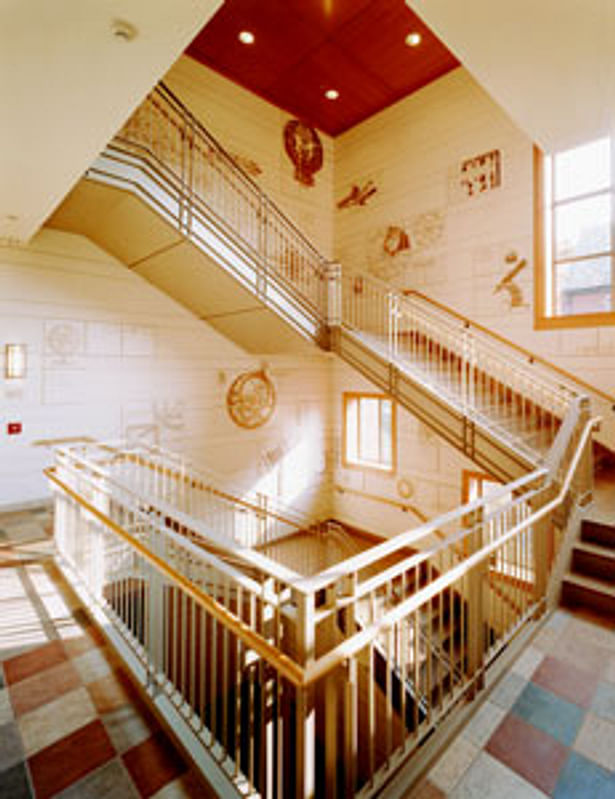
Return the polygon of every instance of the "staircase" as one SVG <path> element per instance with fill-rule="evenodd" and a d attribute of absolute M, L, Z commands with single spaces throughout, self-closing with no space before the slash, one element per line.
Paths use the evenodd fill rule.
<path fill-rule="evenodd" d="M 331 533 L 342 563 L 313 562 L 318 573 L 305 576 L 274 559 L 281 552 L 282 532 L 302 533 L 287 516 L 269 518 L 257 499 L 240 505 L 254 517 L 252 526 L 239 525 L 228 495 L 154 453 L 117 452 L 106 445 L 102 462 L 85 451 L 62 456 L 50 478 L 57 487 L 60 551 L 88 584 L 89 596 L 128 640 L 147 672 L 144 679 L 167 709 L 188 721 L 189 730 L 230 776 L 233 791 L 247 775 L 249 794 L 312 796 L 315 783 L 324 795 L 375 795 L 399 765 L 483 679 L 484 671 L 518 632 L 544 609 L 553 566 L 574 509 L 587 503 L 591 492 L 591 436 L 595 425 L 582 389 L 546 363 L 539 364 L 505 341 L 419 295 L 404 296 L 383 283 L 327 262 L 165 86 L 158 86 L 121 130 L 53 218 L 52 225 L 84 233 L 250 352 L 320 347 L 337 354 L 484 469 L 508 483 L 490 511 L 482 499 L 363 551 L 338 530 Z M 590 527 L 575 563 L 592 561 L 593 573 L 581 579 L 604 582 L 615 543 L 611 532 Z M 242 303 L 253 324 L 238 323 L 224 309 Z M 201 664 L 214 664 L 206 688 L 194 688 Z M 94 514 L 105 532 L 82 526 Z M 105 567 L 96 570 L 81 537 Z M 146 586 L 153 613 L 144 622 Z M 134 518 L 139 540 L 124 528 Z M 426 544 L 439 529 L 445 540 Z"/>
<path fill-rule="evenodd" d="M 562 586 L 562 604 L 572 607 L 584 607 L 615 619 L 615 524 L 586 518 L 582 521 L 580 539 L 574 544 L 570 571 L 565 575 Z"/>
<path fill-rule="evenodd" d="M 306 350 L 315 344 L 336 353 L 485 470 L 504 481 L 516 479 L 542 463 L 573 400 L 584 392 L 572 379 L 562 379 L 562 372 L 416 293 L 406 296 L 368 276 L 344 271 L 321 256 L 294 225 L 239 167 L 182 103 L 163 85 L 158 85 L 121 130 L 48 223 L 52 226 L 83 233 L 248 351 L 257 353 Z"/>

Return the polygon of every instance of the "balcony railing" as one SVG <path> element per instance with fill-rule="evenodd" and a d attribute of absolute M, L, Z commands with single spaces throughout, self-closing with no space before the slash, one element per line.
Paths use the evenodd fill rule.
<path fill-rule="evenodd" d="M 482 499 L 351 557 L 310 578 L 282 566 L 261 553 L 254 534 L 229 522 L 230 511 L 197 500 L 198 493 L 210 496 L 218 489 L 180 460 L 156 450 L 92 444 L 59 450 L 55 468 L 47 472 L 55 492 L 56 539 L 60 564 L 180 739 L 221 796 L 373 796 L 451 709 L 483 684 L 485 671 L 513 636 L 545 608 L 549 584 L 568 522 L 591 489 L 591 433 L 595 423 L 577 401 L 551 449 L 552 463 L 503 488 L 508 501 L 490 512 Z M 247 500 L 259 530 L 281 524 L 279 508 L 272 512 Z M 433 545 L 431 534 L 437 528 L 447 537 Z M 237 509 L 236 499 L 226 492 L 226 505 Z"/>

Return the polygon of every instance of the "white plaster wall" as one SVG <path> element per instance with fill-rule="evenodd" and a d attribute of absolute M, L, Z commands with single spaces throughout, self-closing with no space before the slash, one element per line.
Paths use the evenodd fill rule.
<path fill-rule="evenodd" d="M 224 479 L 247 487 L 265 479 L 268 488 L 292 498 L 297 505 L 316 512 L 329 501 L 325 453 L 327 448 L 329 393 L 328 358 L 315 351 L 311 357 L 267 357 L 267 368 L 276 388 L 277 404 L 272 418 L 262 427 L 250 432 L 236 427 L 226 411 L 226 391 L 238 373 L 261 366 L 262 360 L 246 353 L 83 237 L 44 229 L 26 246 L 0 246 L 0 346 L 12 341 L 28 345 L 28 373 L 24 381 L 8 381 L 0 376 L 0 507 L 23 504 L 49 495 L 41 470 L 50 460 L 49 450 L 32 445 L 36 440 L 79 435 L 106 438 L 143 435 L 219 473 Z M 23 435 L 7 437 L 7 422 L 21 421 Z"/>

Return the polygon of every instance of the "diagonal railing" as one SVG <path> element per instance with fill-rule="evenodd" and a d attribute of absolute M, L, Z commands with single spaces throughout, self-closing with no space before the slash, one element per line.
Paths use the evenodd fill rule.
<path fill-rule="evenodd" d="M 343 272 L 320 253 L 168 88 L 161 84 L 155 88 L 89 170 L 87 177 L 134 191 L 199 248 L 206 253 L 300 333 L 337 352 L 465 453 L 505 480 L 541 463 L 573 398 L 584 394 L 586 387 L 538 357 L 529 357 L 519 348 L 415 292 L 407 296 L 366 275 Z"/>

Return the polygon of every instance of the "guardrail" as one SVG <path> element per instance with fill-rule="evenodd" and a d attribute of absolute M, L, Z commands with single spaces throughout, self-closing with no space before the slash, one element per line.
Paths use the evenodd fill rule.
<path fill-rule="evenodd" d="M 176 487 L 195 482 L 190 472 L 156 454 L 101 445 L 97 462 L 88 465 L 82 454 L 60 450 L 55 468 L 47 472 L 54 489 L 56 538 L 60 563 L 91 609 L 98 612 L 111 637 L 134 658 L 134 671 L 179 733 L 188 749 L 223 795 L 304 796 L 370 795 L 378 790 L 451 708 L 483 683 L 485 669 L 512 637 L 545 606 L 549 579 L 569 516 L 591 489 L 591 433 L 596 423 L 580 403 L 575 426 L 562 424 L 558 462 L 550 472 L 545 467 L 501 489 L 502 506 L 489 509 L 483 499 L 352 557 L 312 578 L 305 578 L 230 540 L 224 545 L 199 518 L 175 507 Z M 166 491 L 149 492 L 149 484 L 125 483 L 111 465 L 132 463 L 148 470 L 150 457 L 166 480 Z M 415 549 L 435 528 L 447 532 L 447 538 L 422 551 Z"/>

